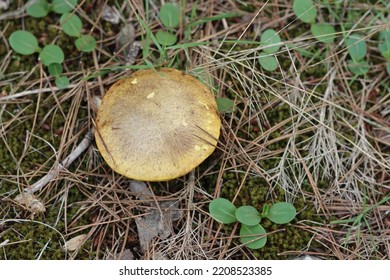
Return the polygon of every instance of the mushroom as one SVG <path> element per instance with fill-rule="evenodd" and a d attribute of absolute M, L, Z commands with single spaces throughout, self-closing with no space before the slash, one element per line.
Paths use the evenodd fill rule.
<path fill-rule="evenodd" d="M 163 68 L 158 70 L 139 70 L 129 77 L 117 81 L 108 91 L 103 98 L 97 114 L 95 136 L 97 146 L 108 165 L 116 172 L 129 178 L 141 181 L 164 181 L 176 178 L 188 173 L 206 159 L 215 149 L 219 137 L 221 124 L 214 96 L 207 87 L 195 78 L 180 71 L 168 68 Z"/>

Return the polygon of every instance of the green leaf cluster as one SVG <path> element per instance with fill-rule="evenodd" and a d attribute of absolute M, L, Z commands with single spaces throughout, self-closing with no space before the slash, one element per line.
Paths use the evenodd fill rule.
<path fill-rule="evenodd" d="M 260 64 L 262 68 L 268 71 L 272 71 L 276 70 L 278 66 L 278 62 L 275 53 L 278 52 L 281 46 L 281 39 L 279 35 L 275 30 L 271 29 L 266 29 L 262 34 L 260 40 L 261 45 L 263 46 L 263 50 L 259 55 L 258 59 Z"/>
<path fill-rule="evenodd" d="M 365 74 L 369 71 L 369 67 L 368 63 L 365 59 L 367 52 L 367 48 L 365 39 L 359 34 L 352 33 L 345 39 L 345 43 L 347 48 L 348 53 L 351 58 L 347 64 L 349 70 L 356 75 L 361 75 Z"/>
<path fill-rule="evenodd" d="M 174 33 L 174 29 L 179 26 L 180 22 L 180 9 L 176 4 L 172 3 L 167 3 L 161 6 L 159 14 L 159 18 L 162 24 L 167 30 L 161 30 L 156 33 L 156 41 L 163 46 L 170 46 L 174 45 L 177 41 L 177 37 Z"/>
<path fill-rule="evenodd" d="M 83 52 L 91 52 L 96 46 L 96 42 L 94 38 L 90 35 L 81 35 L 82 27 L 82 23 L 80 18 L 75 14 L 73 12 L 77 4 L 78 0 L 54 0 L 50 3 L 46 0 L 30 0 L 26 5 L 26 12 L 31 16 L 37 18 L 45 17 L 48 13 L 52 11 L 58 14 L 61 14 L 60 23 L 62 30 L 68 35 L 72 37 L 76 37 L 75 45 L 77 49 Z"/>
<path fill-rule="evenodd" d="M 92 35 L 82 35 L 82 21 L 73 11 L 77 5 L 78 0 L 54 0 L 50 2 L 46 0 L 31 0 L 26 3 L 25 9 L 28 15 L 37 18 L 45 17 L 51 12 L 61 14 L 60 21 L 60 25 L 64 33 L 72 37 L 76 37 L 75 44 L 76 48 L 83 52 L 90 52 L 94 50 L 96 46 L 96 41 Z M 31 32 L 27 31 L 17 30 L 11 34 L 9 41 L 12 49 L 16 52 L 23 55 L 30 55 L 34 53 L 39 53 L 39 58 L 42 62 L 43 65 L 47 66 L 50 74 L 56 78 L 55 83 L 60 88 L 66 88 L 69 84 L 69 80 L 67 77 L 61 76 L 63 69 L 62 64 L 64 60 L 64 53 L 60 46 L 52 44 L 47 45 L 41 48 L 36 37 Z"/>
<path fill-rule="evenodd" d="M 60 20 L 60 24 L 63 31 L 68 35 L 72 37 L 76 37 L 75 44 L 77 49 L 83 52 L 90 52 L 94 50 L 96 46 L 96 41 L 93 36 L 89 35 L 81 35 L 82 27 L 82 23 L 80 18 L 76 14 L 67 12 L 61 16 Z"/>
<path fill-rule="evenodd" d="M 53 12 L 57 13 L 58 14 L 63 14 L 69 12 L 70 12 L 76 7 L 78 0 L 54 0 L 50 3 L 46 0 L 31 0 L 26 3 L 26 10 L 27 14 L 33 17 L 37 18 L 41 18 L 47 16 L 48 13 Z"/>
<path fill-rule="evenodd" d="M 37 38 L 29 31 L 16 30 L 18 31 L 13 32 L 9 38 L 9 42 L 12 49 L 18 53 L 24 55 L 30 55 L 34 53 L 39 53 L 39 58 L 42 62 L 42 64 L 48 67 L 49 73 L 56 78 L 55 84 L 60 88 L 68 87 L 69 82 L 66 77 L 61 77 L 62 69 L 61 63 L 63 63 L 64 59 L 64 54 L 62 50 L 59 46 L 52 44 L 47 45 L 43 47 L 44 48 L 39 47 Z M 67 79 L 68 83 L 63 83 Z M 61 79 L 62 83 L 59 82 Z"/>
<path fill-rule="evenodd" d="M 294 219 L 296 215 L 296 209 L 292 204 L 285 202 L 278 202 L 270 206 L 266 204 L 263 206 L 262 213 L 259 213 L 255 207 L 245 205 L 237 208 L 232 202 L 224 198 L 218 198 L 211 201 L 209 205 L 209 213 L 215 220 L 223 224 L 228 224 L 236 222 L 241 222 L 240 235 L 240 241 L 249 248 L 254 249 L 259 249 L 265 246 L 267 238 L 265 229 L 259 224 L 262 219 L 266 218 L 277 224 L 284 224 L 288 223 Z"/>
<path fill-rule="evenodd" d="M 315 23 L 318 12 L 317 8 L 313 0 L 294 0 L 293 5 L 293 11 L 297 18 L 303 22 L 311 24 L 310 30 L 314 38 L 321 42 L 329 45 L 333 43 L 335 39 L 335 34 L 336 32 L 333 26 L 328 23 L 320 22 L 322 23 Z M 369 64 L 365 58 L 367 53 L 367 47 L 366 42 L 362 35 L 355 33 L 351 33 L 345 40 L 346 48 L 351 59 L 347 63 L 348 70 L 356 75 L 365 75 L 369 70 Z M 386 65 L 387 72 L 390 74 L 390 30 L 385 30 L 380 33 L 380 40 L 378 48 L 382 56 L 387 60 Z M 272 67 L 272 61 L 269 61 L 270 67 Z M 267 56 L 262 59 L 267 59 Z"/>
<path fill-rule="evenodd" d="M 333 26 L 328 23 L 315 23 L 318 12 L 317 8 L 313 0 L 294 0 L 293 5 L 293 11 L 297 18 L 303 22 L 311 24 L 310 30 L 313 36 L 319 41 L 326 44 L 330 44 L 334 42 L 335 38 L 335 30 Z M 356 75 L 363 75 L 369 72 L 369 64 L 366 59 L 367 51 L 367 46 L 365 38 L 361 34 L 355 33 L 351 33 L 345 39 L 345 43 L 350 59 L 347 63 L 348 70 Z M 383 58 L 386 60 L 386 71 L 390 76 L 390 30 L 385 30 L 380 32 L 378 49 Z M 265 55 L 262 58 L 263 62 L 262 67 L 264 65 L 270 69 L 276 66 L 275 62 Z"/>
<path fill-rule="evenodd" d="M 318 12 L 317 8 L 314 4 L 312 0 L 294 0 L 293 5 L 293 11 L 297 18 L 302 21 L 311 25 L 310 31 L 314 37 L 319 41 L 326 44 L 332 44 L 335 38 L 335 30 L 333 26 L 328 23 L 317 23 L 315 22 Z"/>

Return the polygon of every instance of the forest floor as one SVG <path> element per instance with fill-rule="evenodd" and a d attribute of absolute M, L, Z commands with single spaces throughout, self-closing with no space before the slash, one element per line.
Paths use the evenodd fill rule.
<path fill-rule="evenodd" d="M 177 9 L 161 9 L 164 1 L 127 1 L 79 0 L 71 12 L 82 21 L 81 35 L 69 36 L 59 14 L 53 11 L 37 19 L 26 12 L 24 1 L 1 1 L 0 5 L 0 259 L 290 259 L 305 255 L 323 259 L 390 259 L 390 253 L 390 49 L 389 2 L 384 0 L 364 1 L 253 1 L 196 1 L 190 0 L 176 1 Z M 130 191 L 130 180 L 116 173 L 106 164 L 94 142 L 67 168 L 62 169 L 50 182 L 28 197 L 25 192 L 71 153 L 94 125 L 97 108 L 94 99 L 103 95 L 115 81 L 139 69 L 172 67 L 193 75 L 208 86 L 215 95 L 222 123 L 221 134 L 215 152 L 190 174 L 167 182 L 155 182 L 144 185 L 152 196 L 146 200 Z M 297 210 L 297 216 L 287 224 L 277 225 L 264 218 L 260 223 L 267 232 L 267 243 L 260 249 L 251 249 L 240 241 L 240 223 L 221 225 L 210 216 L 208 205 L 218 196 L 232 201 L 236 207 L 247 205 L 259 209 L 281 201 L 291 203 Z M 14 50 L 9 38 L 17 30 L 29 31 L 35 36 L 41 49 L 23 56 Z M 56 55 L 50 58 L 63 68 L 59 74 L 45 63 L 42 47 L 50 44 L 59 46 L 65 56 L 62 62 Z M 73 43 L 82 35 L 91 35 L 97 43 L 89 50 L 81 50 Z M 142 226 L 146 216 L 154 218 L 148 227 Z M 308 12 L 299 15 L 299 8 L 306 8 Z"/>

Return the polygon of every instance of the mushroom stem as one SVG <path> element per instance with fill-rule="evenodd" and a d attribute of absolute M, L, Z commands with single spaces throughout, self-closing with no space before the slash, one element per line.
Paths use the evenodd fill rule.
<path fill-rule="evenodd" d="M 24 190 L 27 193 L 33 193 L 40 190 L 52 180 L 63 170 L 68 168 L 73 162 L 77 158 L 87 149 L 94 138 L 94 128 L 91 128 L 87 133 L 84 138 L 79 144 L 64 160 L 59 163 L 50 171 L 43 177 L 38 181 L 29 187 Z"/>

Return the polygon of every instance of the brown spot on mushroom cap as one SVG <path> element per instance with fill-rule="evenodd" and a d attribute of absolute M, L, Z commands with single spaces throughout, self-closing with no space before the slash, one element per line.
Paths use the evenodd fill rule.
<path fill-rule="evenodd" d="M 95 134 L 97 146 L 108 165 L 117 172 L 129 178 L 146 181 L 158 181 L 169 180 L 184 175 L 196 167 L 213 152 L 219 138 L 221 122 L 217 111 L 215 98 L 206 86 L 193 77 L 175 69 L 166 68 L 158 70 L 141 70 L 134 73 L 131 77 L 120 80 L 111 87 L 105 95 L 99 108 L 96 123 L 97 128 Z M 131 82 L 136 79 L 137 83 Z"/>

